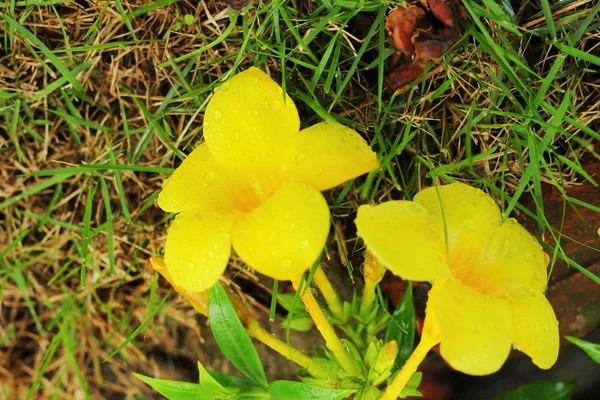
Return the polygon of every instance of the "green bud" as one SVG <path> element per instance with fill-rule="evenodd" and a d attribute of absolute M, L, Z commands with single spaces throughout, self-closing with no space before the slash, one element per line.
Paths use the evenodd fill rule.
<path fill-rule="evenodd" d="M 398 350 L 397 342 L 393 340 L 386 343 L 381 349 L 369 372 L 368 379 L 370 385 L 377 386 L 384 382 L 391 374 L 391 371 L 394 365 Z"/>
<path fill-rule="evenodd" d="M 311 330 L 315 326 L 314 322 L 310 316 L 308 314 L 304 315 L 299 315 L 295 316 L 289 321 L 289 325 L 290 329 L 301 332 L 306 332 Z M 288 326 L 288 321 L 283 321 L 282 324 L 283 328 Z"/>
<path fill-rule="evenodd" d="M 366 351 L 364 357 L 364 362 L 367 367 L 371 368 L 377 357 L 382 347 L 383 343 L 381 340 L 375 339 L 369 343 Z"/>

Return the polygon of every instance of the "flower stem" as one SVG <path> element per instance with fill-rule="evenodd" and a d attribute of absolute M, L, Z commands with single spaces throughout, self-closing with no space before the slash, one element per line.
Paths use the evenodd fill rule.
<path fill-rule="evenodd" d="M 329 378 L 327 372 L 318 365 L 314 360 L 303 353 L 299 350 L 289 345 L 280 339 L 263 329 L 257 321 L 253 320 L 247 328 L 248 334 L 288 359 L 294 362 L 306 370 L 311 375 L 315 378 L 326 380 Z"/>
<path fill-rule="evenodd" d="M 295 280 L 297 281 L 291 281 L 296 291 L 298 291 L 305 306 L 316 326 L 325 340 L 327 345 L 327 348 L 331 350 L 343 368 L 349 373 L 355 376 L 360 376 L 361 372 L 358 366 L 345 349 L 342 343 L 329 323 L 326 318 L 308 287 L 304 287 L 303 293 L 299 291 L 301 281 Z"/>
<path fill-rule="evenodd" d="M 347 323 L 347 317 L 344 311 L 342 302 L 334 288 L 321 267 L 319 266 L 316 270 L 313 279 L 319 288 L 334 318 L 341 324 Z"/>
<path fill-rule="evenodd" d="M 328 380 L 328 374 L 311 358 L 307 356 L 299 350 L 289 345 L 278 338 L 270 334 L 260 326 L 259 322 L 254 318 L 238 296 L 228 291 L 227 291 L 232 303 L 236 309 L 243 325 L 249 335 L 279 353 L 286 358 L 294 362 L 303 368 L 314 377 L 320 379 Z M 186 291 L 175 285 L 161 257 L 151 257 L 150 262 L 155 271 L 162 275 L 175 289 L 184 298 L 202 315 L 208 316 L 208 300 L 206 292 L 195 293 Z"/>
<path fill-rule="evenodd" d="M 437 327 L 426 318 L 422 335 L 421 340 L 394 380 L 387 388 L 380 400 L 394 400 L 398 399 L 402 391 L 425 357 L 431 348 L 440 342 L 441 337 Z"/>

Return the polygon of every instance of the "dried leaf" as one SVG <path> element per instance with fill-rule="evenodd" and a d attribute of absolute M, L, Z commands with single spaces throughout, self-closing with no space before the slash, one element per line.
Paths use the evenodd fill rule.
<path fill-rule="evenodd" d="M 385 79 L 385 83 L 387 88 L 392 91 L 396 91 L 410 82 L 422 75 L 424 71 L 424 64 L 412 61 L 408 63 L 400 66 L 392 71 Z"/>

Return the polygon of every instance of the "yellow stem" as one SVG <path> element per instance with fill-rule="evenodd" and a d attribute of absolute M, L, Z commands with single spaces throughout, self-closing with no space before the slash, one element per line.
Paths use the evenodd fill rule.
<path fill-rule="evenodd" d="M 355 376 L 360 376 L 361 372 L 358 366 L 345 349 L 342 343 L 327 320 L 326 318 L 308 287 L 304 287 L 303 293 L 300 293 L 302 301 L 313 320 L 316 326 L 325 340 L 327 345 L 327 348 L 331 350 L 344 369 L 349 373 Z M 291 281 L 296 291 L 299 291 L 300 285 L 300 281 Z"/>
<path fill-rule="evenodd" d="M 319 266 L 316 271 L 313 278 L 320 290 L 327 304 L 329 309 L 336 320 L 341 324 L 347 323 L 347 317 L 343 309 L 343 304 L 336 291 L 320 266 Z"/>
<path fill-rule="evenodd" d="M 425 357 L 431 348 L 440 342 L 440 333 L 431 321 L 426 318 L 425 320 L 423 332 L 421 340 L 394 380 L 387 388 L 380 400 L 394 400 L 398 399 L 402 391 Z"/>
<path fill-rule="evenodd" d="M 247 328 L 248 334 L 288 359 L 294 362 L 302 367 L 315 378 L 326 380 L 328 379 L 328 375 L 326 371 L 319 366 L 314 360 L 295 348 L 269 333 L 260 326 L 255 319 Z"/>
<path fill-rule="evenodd" d="M 229 296 L 234 306 L 238 312 L 240 319 L 248 334 L 288 359 L 294 362 L 308 371 L 313 377 L 321 379 L 328 379 L 328 375 L 313 359 L 274 336 L 270 334 L 262 328 L 256 319 L 252 316 L 239 297 L 227 290 Z M 185 298 L 200 314 L 208 316 L 208 303 L 207 292 L 203 292 L 195 293 L 186 291 L 175 285 L 161 257 L 151 257 L 150 261 L 153 268 L 165 278 L 181 296 Z"/>

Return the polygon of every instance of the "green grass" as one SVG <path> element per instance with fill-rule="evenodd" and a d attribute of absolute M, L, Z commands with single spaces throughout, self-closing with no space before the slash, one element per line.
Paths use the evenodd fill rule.
<path fill-rule="evenodd" d="M 324 119 L 337 120 L 361 132 L 378 154 L 382 165 L 377 171 L 328 193 L 334 220 L 350 225 L 357 204 L 404 198 L 433 183 L 463 181 L 483 188 L 499 200 L 505 218 L 516 213 L 537 223 L 537 234 L 558 243 L 578 240 L 562 234 L 563 224 L 550 222 L 543 201 L 550 186 L 563 195 L 565 210 L 585 208 L 600 213 L 600 208 L 570 194 L 568 188 L 577 182 L 597 187 L 597 177 L 586 171 L 587 162 L 598 158 L 599 124 L 590 114 L 600 112 L 600 96 L 587 86 L 600 66 L 600 58 L 589 51 L 598 38 L 600 4 L 590 0 L 568 10 L 573 1 L 530 3 L 523 11 L 510 9 L 510 2 L 463 0 L 470 17 L 463 23 L 465 34 L 437 64 L 428 65 L 424 77 L 393 94 L 382 86 L 392 56 L 383 27 L 391 1 L 262 1 L 237 13 L 208 1 L 211 18 L 203 7 L 173 0 L 151 2 L 108 2 L 81 9 L 66 1 L 0 2 L 1 65 L 0 88 L 0 158 L 5 183 L 0 190 L 0 220 L 5 228 L 0 236 L 0 282 L 6 326 L 2 327 L 0 353 L 18 344 L 13 333 L 29 329 L 35 337 L 26 343 L 32 353 L 23 360 L 9 359 L 9 365 L 27 365 L 29 372 L 15 381 L 15 392 L 2 395 L 36 398 L 81 393 L 87 398 L 99 397 L 103 374 L 120 376 L 102 396 L 121 394 L 138 384 L 128 372 L 142 369 L 156 342 L 171 350 L 183 344 L 179 331 L 193 332 L 188 311 L 150 272 L 146 260 L 151 255 L 161 253 L 169 218 L 154 205 L 161 183 L 202 138 L 202 116 L 210 95 L 226 77 L 253 64 L 269 71 L 297 103 L 304 127 Z M 600 279 L 580 265 L 559 245 L 546 247 L 552 255 L 552 266 L 561 260 L 600 284 Z M 352 265 L 354 241 L 342 256 L 350 274 L 358 274 L 359 265 Z M 195 16 L 193 25 L 172 29 L 185 13 Z M 98 351 L 86 353 L 86 345 Z"/>

